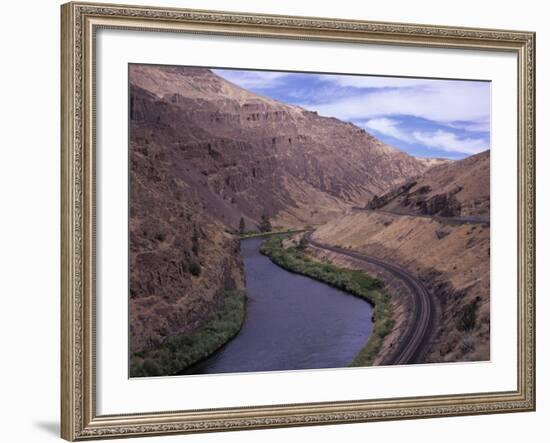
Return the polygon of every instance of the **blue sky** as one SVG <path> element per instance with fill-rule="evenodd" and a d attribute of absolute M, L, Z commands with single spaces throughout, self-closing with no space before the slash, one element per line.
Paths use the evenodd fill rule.
<path fill-rule="evenodd" d="M 387 143 L 416 156 L 460 159 L 490 148 L 490 82 L 476 81 L 444 80 L 391 77 L 299 73 L 264 71 L 215 69 L 214 72 L 228 80 L 250 91 L 317 112 L 321 115 L 335 117 L 355 124 Z"/>

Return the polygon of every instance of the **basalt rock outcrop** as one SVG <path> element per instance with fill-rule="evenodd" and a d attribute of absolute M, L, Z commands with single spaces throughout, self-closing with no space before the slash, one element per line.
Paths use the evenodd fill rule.
<path fill-rule="evenodd" d="M 207 69 L 163 66 L 130 65 L 130 114 L 133 139 L 140 145 L 153 141 L 163 147 L 166 156 L 170 157 L 185 196 L 201 205 L 203 210 L 232 229 L 236 229 L 242 216 L 248 230 L 254 230 L 264 213 L 281 226 L 293 226 L 319 222 L 349 206 L 371 199 L 407 178 L 424 172 L 430 165 L 428 161 L 413 157 L 381 142 L 357 126 L 332 118 L 322 117 L 313 112 L 249 92 L 229 82 Z"/>
<path fill-rule="evenodd" d="M 461 205 L 455 195 L 460 191 L 459 187 L 457 191 L 441 194 L 437 194 L 426 200 L 420 200 L 414 203 L 419 207 L 421 215 L 439 215 L 445 217 L 455 217 L 461 215 Z"/>
<path fill-rule="evenodd" d="M 196 202 L 185 197 L 183 182 L 178 177 L 169 151 L 153 139 L 138 138 L 131 131 L 130 148 L 130 215 L 129 219 L 130 251 L 129 307 L 130 311 L 130 353 L 157 348 L 166 338 L 174 335 L 194 331 L 205 323 L 213 311 L 222 305 L 227 290 L 244 288 L 244 273 L 239 251 L 239 239 L 225 231 L 224 225 L 205 214 Z"/>
<path fill-rule="evenodd" d="M 480 217 L 488 217 L 490 212 L 490 151 L 486 151 L 479 154 L 471 156 L 459 161 L 451 161 L 439 164 L 430 168 L 420 176 L 406 182 L 391 189 L 380 197 L 376 196 L 367 203 L 366 209 L 381 209 L 395 213 L 415 215 L 430 215 L 446 217 L 471 216 Z"/>
<path fill-rule="evenodd" d="M 410 189 L 416 185 L 417 181 L 411 181 L 406 183 L 391 190 L 385 194 L 379 197 L 380 196 L 375 195 L 371 201 L 367 204 L 366 209 L 378 209 L 383 207 L 389 203 L 396 198 L 404 194 L 407 194 Z"/>

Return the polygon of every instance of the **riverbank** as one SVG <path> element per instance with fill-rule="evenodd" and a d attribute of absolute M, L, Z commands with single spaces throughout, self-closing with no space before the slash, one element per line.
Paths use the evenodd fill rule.
<path fill-rule="evenodd" d="M 279 235 L 284 235 L 295 234 L 299 233 L 306 232 L 306 229 L 303 229 L 299 230 L 277 230 L 265 232 L 253 232 L 241 234 L 240 233 L 239 238 L 242 240 L 251 238 L 264 237 Z"/>
<path fill-rule="evenodd" d="M 130 377 L 137 377 L 173 375 L 187 368 L 208 357 L 214 353 L 234 337 L 240 330 L 245 319 L 247 298 L 246 292 L 242 290 L 227 291 L 223 306 L 211 317 L 207 323 L 197 330 L 190 334 L 183 334 L 168 338 L 161 346 L 155 349 L 136 353 L 131 357 L 130 366 Z"/>
<path fill-rule="evenodd" d="M 367 342 L 350 364 L 350 366 L 368 366 L 372 365 L 383 344 L 384 339 L 391 331 L 394 325 L 393 310 L 389 297 L 382 289 L 383 284 L 380 280 L 371 277 L 365 273 L 357 270 L 342 268 L 329 264 L 315 261 L 305 255 L 304 250 L 306 245 L 284 248 L 281 237 L 273 237 L 265 241 L 260 249 L 261 253 L 269 257 L 273 262 L 287 270 L 313 278 L 350 293 L 370 303 L 374 307 L 372 317 L 374 324 L 373 330 Z"/>

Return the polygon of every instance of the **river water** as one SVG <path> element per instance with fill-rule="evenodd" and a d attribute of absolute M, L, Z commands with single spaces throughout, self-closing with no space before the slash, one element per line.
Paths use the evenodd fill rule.
<path fill-rule="evenodd" d="M 263 238 L 252 238 L 241 241 L 241 250 L 244 261 L 248 298 L 246 320 L 237 336 L 211 357 L 189 369 L 184 373 L 205 374 L 240 372 L 288 370 L 346 367 L 367 341 L 372 329 L 371 314 L 371 305 L 361 299 L 312 279 L 286 271 L 273 263 L 259 252 Z"/>

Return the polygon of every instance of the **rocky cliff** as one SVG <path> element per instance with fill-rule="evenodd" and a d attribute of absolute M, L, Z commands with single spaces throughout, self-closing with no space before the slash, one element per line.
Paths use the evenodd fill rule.
<path fill-rule="evenodd" d="M 203 206 L 203 210 L 230 227 L 237 228 L 241 216 L 245 219 L 247 230 L 254 230 L 264 212 L 280 226 L 293 226 L 324 221 L 348 206 L 362 203 L 409 177 L 420 174 L 428 168 L 430 162 L 415 158 L 383 143 L 356 126 L 331 118 L 322 117 L 313 112 L 251 93 L 223 79 L 207 69 L 142 65 L 130 65 L 132 137 L 140 141 L 155 139 L 172 156 L 178 177 L 185 184 L 187 197 Z"/>
<path fill-rule="evenodd" d="M 458 161 L 449 161 L 431 167 L 420 176 L 409 180 L 402 184 L 391 189 L 383 195 L 373 197 L 366 206 L 367 209 L 381 209 L 404 214 L 437 215 L 448 217 L 466 216 L 471 217 L 488 217 L 490 212 L 490 151 L 486 151 Z"/>
<path fill-rule="evenodd" d="M 130 256 L 130 353 L 156 348 L 168 337 L 192 331 L 203 325 L 213 310 L 222 305 L 227 290 L 244 288 L 244 276 L 239 251 L 239 243 L 235 236 L 226 232 L 224 226 L 201 211 L 197 202 L 186 199 L 184 191 L 185 185 L 174 168 L 173 157 L 155 138 L 139 138 L 131 130 L 130 151 Z"/>

